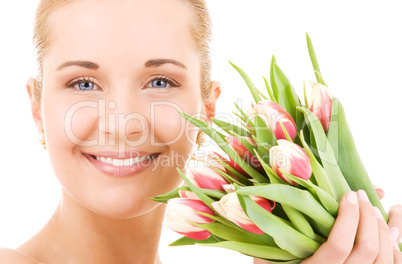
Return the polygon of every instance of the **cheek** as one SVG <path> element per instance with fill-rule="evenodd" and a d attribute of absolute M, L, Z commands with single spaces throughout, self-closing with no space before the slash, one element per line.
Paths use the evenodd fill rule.
<path fill-rule="evenodd" d="M 195 139 L 199 130 L 198 128 L 193 125 L 178 113 L 178 111 L 182 112 L 194 117 L 199 117 L 199 114 L 201 103 L 198 99 L 194 99 L 190 100 L 181 100 L 181 104 L 166 102 L 160 103 L 152 108 L 154 113 L 151 113 L 151 139 L 153 140 L 153 144 L 169 145 L 170 151 L 169 155 L 175 155 L 175 157 L 170 157 L 175 159 L 176 166 L 181 167 L 188 156 L 192 151 L 192 149 L 195 144 Z M 191 98 L 199 98 L 195 96 Z"/>

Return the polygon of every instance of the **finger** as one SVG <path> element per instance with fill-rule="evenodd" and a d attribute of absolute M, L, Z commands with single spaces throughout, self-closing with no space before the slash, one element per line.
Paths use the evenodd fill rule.
<path fill-rule="evenodd" d="M 383 199 L 385 195 L 385 193 L 383 189 L 382 189 L 378 186 L 374 185 L 373 187 L 374 187 L 377 194 L 379 198 L 379 199 Z"/>
<path fill-rule="evenodd" d="M 394 259 L 393 254 L 394 256 L 393 249 L 393 244 L 391 239 L 390 230 L 383 217 L 381 213 L 377 207 L 374 207 L 377 218 L 378 225 L 379 245 L 379 249 L 377 257 L 375 260 L 374 264 L 394 263 L 393 262 Z"/>
<path fill-rule="evenodd" d="M 341 200 L 338 215 L 327 241 L 320 246 L 313 256 L 302 262 L 304 264 L 326 263 L 327 264 L 342 264 L 346 260 L 353 248 L 355 237 L 358 228 L 359 218 L 359 205 L 356 193 L 351 191 L 344 195 Z"/>
<path fill-rule="evenodd" d="M 390 228 L 395 227 L 400 231 L 401 231 L 402 229 L 402 205 L 395 205 L 390 208 L 389 213 L 388 212 L 389 218 L 388 225 Z M 399 243 L 401 239 L 402 234 L 399 232 L 399 234 L 397 238 L 396 239 L 396 243 Z"/>
<path fill-rule="evenodd" d="M 392 263 L 397 264 L 402 264 L 402 254 L 400 250 L 398 249 L 400 248 L 394 248 L 393 251 L 394 258 L 394 262 Z"/>
<path fill-rule="evenodd" d="M 355 245 L 350 255 L 344 264 L 365 263 L 372 263 L 376 258 L 378 254 L 379 247 L 378 226 L 376 215 L 372 205 L 370 203 L 366 193 L 362 190 L 357 191 L 359 199 L 359 211 L 360 215 L 358 228 L 356 236 L 356 240 Z"/>
<path fill-rule="evenodd" d="M 271 264 L 271 263 L 265 260 L 261 259 L 254 258 L 253 264 Z"/>

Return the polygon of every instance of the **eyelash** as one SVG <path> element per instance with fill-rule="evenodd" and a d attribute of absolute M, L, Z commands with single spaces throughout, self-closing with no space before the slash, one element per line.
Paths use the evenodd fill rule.
<path fill-rule="evenodd" d="M 181 86 L 179 83 L 172 79 L 166 76 L 160 75 L 156 76 L 155 76 L 145 85 L 147 86 L 156 80 L 162 80 L 166 82 L 171 86 L 169 87 L 162 88 L 146 87 L 156 90 L 160 90 L 160 92 L 167 92 L 173 89 L 173 88 L 177 88 Z M 89 90 L 87 91 L 78 89 L 74 87 L 76 85 L 82 82 L 90 82 L 92 83 L 99 88 L 99 85 L 96 84 L 95 80 L 89 77 L 83 76 L 81 77 L 73 80 L 69 82 L 64 87 L 74 89 L 74 92 L 80 94 L 81 94 L 94 91 L 96 90 Z"/>

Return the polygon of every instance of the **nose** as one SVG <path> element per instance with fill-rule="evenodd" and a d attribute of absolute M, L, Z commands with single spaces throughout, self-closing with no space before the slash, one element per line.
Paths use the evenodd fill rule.
<path fill-rule="evenodd" d="M 106 99 L 101 99 L 105 101 L 99 103 L 100 108 L 99 123 L 99 130 L 101 134 L 100 142 L 104 139 L 103 143 L 107 143 L 110 145 L 125 143 L 129 144 L 131 146 L 138 146 L 144 143 L 148 134 L 149 128 L 148 116 L 146 110 L 139 99 L 140 98 L 134 99 L 138 96 L 130 96 L 119 94 L 121 95 Z"/>

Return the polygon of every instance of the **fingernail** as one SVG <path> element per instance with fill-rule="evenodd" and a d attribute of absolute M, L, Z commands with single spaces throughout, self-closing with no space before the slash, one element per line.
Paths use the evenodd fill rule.
<path fill-rule="evenodd" d="M 349 191 L 347 195 L 347 199 L 350 203 L 354 204 L 357 204 L 357 196 L 355 192 L 351 191 L 350 192 Z"/>
<path fill-rule="evenodd" d="M 365 201 L 369 202 L 368 196 L 367 195 L 365 191 L 363 190 L 358 190 L 357 193 L 360 199 L 364 200 Z"/>
<path fill-rule="evenodd" d="M 397 227 L 391 227 L 390 230 L 390 234 L 391 238 L 394 248 L 399 250 L 399 248 L 397 244 L 400 231 L 399 230 Z"/>
<path fill-rule="evenodd" d="M 380 211 L 377 207 L 373 206 L 375 207 L 373 207 L 376 214 L 376 217 L 379 219 L 383 219 L 384 221 L 384 219 Z"/>

